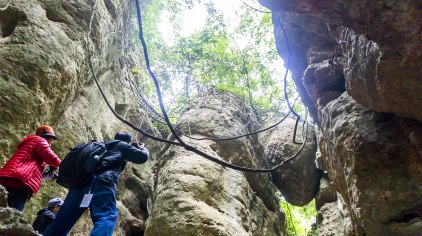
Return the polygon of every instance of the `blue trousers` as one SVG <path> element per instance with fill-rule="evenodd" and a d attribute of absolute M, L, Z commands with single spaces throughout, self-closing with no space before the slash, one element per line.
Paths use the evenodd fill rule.
<path fill-rule="evenodd" d="M 5 187 L 5 188 L 8 192 L 8 206 L 16 209 L 22 212 L 26 203 L 31 197 L 32 196 L 32 192 L 19 188 L 17 188 Z"/>
<path fill-rule="evenodd" d="M 112 236 L 117 221 L 118 215 L 116 206 L 115 191 L 114 189 L 100 182 L 96 181 L 90 186 L 79 189 L 71 189 L 68 194 L 55 219 L 44 232 L 44 236 L 63 236 L 68 234 L 71 229 L 87 208 L 80 207 L 84 194 L 88 193 L 91 186 L 91 192 L 93 196 L 90 206 L 89 205 L 92 220 L 94 225 L 90 235 L 93 236 Z"/>

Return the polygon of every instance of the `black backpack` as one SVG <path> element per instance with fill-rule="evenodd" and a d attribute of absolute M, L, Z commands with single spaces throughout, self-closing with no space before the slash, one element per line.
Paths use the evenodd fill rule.
<path fill-rule="evenodd" d="M 107 149 L 104 143 L 94 140 L 85 144 L 81 144 L 73 148 L 71 148 L 69 152 L 61 163 L 59 167 L 58 178 L 57 176 L 56 182 L 60 185 L 67 188 L 82 188 L 88 186 L 92 182 L 94 175 L 95 171 L 99 161 L 102 157 L 107 151 Z"/>

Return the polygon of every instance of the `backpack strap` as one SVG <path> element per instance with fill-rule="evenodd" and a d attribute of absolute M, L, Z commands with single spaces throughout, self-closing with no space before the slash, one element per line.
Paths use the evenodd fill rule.
<path fill-rule="evenodd" d="M 101 160 L 101 159 L 107 152 L 108 151 L 120 141 L 113 140 L 115 141 L 107 142 L 109 143 L 104 143 L 105 147 L 105 149 L 99 156 L 99 160 Z"/>
<path fill-rule="evenodd" d="M 108 151 L 112 149 L 117 143 L 122 142 L 119 140 L 112 140 L 114 141 L 109 141 L 104 143 L 106 148 L 106 150 L 99 156 L 99 160 L 98 163 L 101 163 L 101 161 L 103 157 L 107 152 Z M 107 171 L 107 169 L 105 169 L 98 173 L 101 173 L 105 171 Z M 98 167 L 97 170 L 98 172 Z"/>
<path fill-rule="evenodd" d="M 117 140 L 113 140 L 111 141 L 105 142 L 106 148 L 108 150 L 109 150 L 117 144 L 118 143 L 123 141 Z"/>
<path fill-rule="evenodd" d="M 101 160 L 101 159 L 108 150 L 107 151 L 107 146 L 106 148 L 99 156 L 99 160 Z"/>
<path fill-rule="evenodd" d="M 99 163 L 100 163 L 102 159 L 102 157 L 106 154 L 108 150 L 112 148 L 114 145 L 118 143 L 118 141 L 116 142 L 104 143 L 105 147 L 105 149 L 99 156 L 98 164 Z M 90 193 L 94 182 L 95 182 L 96 178 L 96 176 L 95 171 L 92 173 L 93 177 L 92 181 L 91 181 L 89 189 L 88 194 Z M 95 141 L 97 140 L 92 140 Z"/>

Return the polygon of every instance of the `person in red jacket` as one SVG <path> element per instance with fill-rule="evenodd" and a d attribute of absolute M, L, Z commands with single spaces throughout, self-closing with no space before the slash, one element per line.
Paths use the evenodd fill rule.
<path fill-rule="evenodd" d="M 47 164 L 54 168 L 58 167 L 61 161 L 57 155 L 52 150 L 50 146 L 57 138 L 51 126 L 42 125 L 36 129 L 36 134 L 27 136 L 18 144 L 16 152 L 12 156 L 0 170 L 0 185 L 4 186 L 8 192 L 8 206 L 23 211 L 26 202 L 31 198 L 33 193 L 37 193 L 40 187 L 43 172 L 46 165 Z"/>

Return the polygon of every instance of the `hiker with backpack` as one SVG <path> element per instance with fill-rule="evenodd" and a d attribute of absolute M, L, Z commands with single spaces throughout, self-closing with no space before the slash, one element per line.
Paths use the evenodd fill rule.
<path fill-rule="evenodd" d="M 105 142 L 106 153 L 99 153 L 93 160 L 98 159 L 98 164 L 92 174 L 93 177 L 85 176 L 91 181 L 87 183 L 78 183 L 76 179 L 71 180 L 70 177 L 61 180 L 61 169 L 70 169 L 70 166 L 60 166 L 59 176 L 57 182 L 69 187 L 69 191 L 60 211 L 53 222 L 46 230 L 43 235 L 46 236 L 67 235 L 77 221 L 88 207 L 90 210 L 91 218 L 94 225 L 90 235 L 107 235 L 111 236 L 117 222 L 118 214 L 116 204 L 116 190 L 119 182 L 120 174 L 124 169 L 127 161 L 139 164 L 145 163 L 149 157 L 149 151 L 142 145 L 135 143 L 130 146 L 131 139 L 131 135 L 125 132 L 119 132 L 115 135 L 114 140 Z M 64 161 L 73 157 L 69 154 L 76 153 L 83 156 L 84 151 L 95 144 L 95 142 L 91 142 L 82 146 L 79 146 L 68 154 L 63 162 L 64 163 L 72 164 Z M 80 173 L 76 173 L 72 176 L 82 176 Z M 83 187 L 70 187 L 81 185 Z M 76 165 L 80 167 L 85 165 Z"/>
<path fill-rule="evenodd" d="M 34 231 L 38 231 L 38 233 L 43 234 L 44 230 L 52 223 L 56 216 L 56 215 L 60 210 L 63 203 L 63 200 L 60 198 L 54 198 L 50 200 L 49 201 L 47 205 L 48 207 L 41 210 L 37 213 L 37 216 L 32 225 Z"/>
<path fill-rule="evenodd" d="M 6 189 L 8 193 L 8 206 L 23 212 L 26 202 L 32 197 L 33 193 L 37 193 L 40 187 L 43 172 L 46 164 L 57 168 L 61 162 L 59 158 L 52 150 L 50 146 L 57 138 L 51 126 L 44 125 L 37 128 L 35 133 L 26 137 L 18 144 L 16 152 L 12 156 L 0 170 L 0 185 L 3 185 Z"/>

